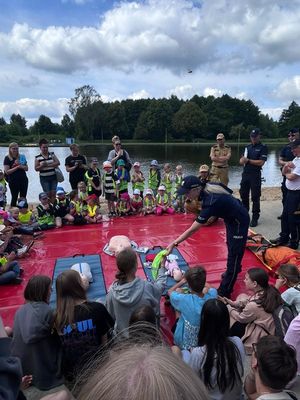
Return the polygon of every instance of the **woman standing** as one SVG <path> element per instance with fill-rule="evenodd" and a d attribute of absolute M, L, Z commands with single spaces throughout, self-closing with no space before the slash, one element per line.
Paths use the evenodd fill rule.
<path fill-rule="evenodd" d="M 114 147 L 114 149 L 109 152 L 107 160 L 110 161 L 114 169 L 115 169 L 117 161 L 121 159 L 125 162 L 125 167 L 129 173 L 132 166 L 132 163 L 129 156 L 128 152 L 124 149 L 122 149 L 122 145 L 119 136 L 114 136 L 112 139 L 112 143 Z"/>
<path fill-rule="evenodd" d="M 84 181 L 84 177 L 86 169 L 88 168 L 87 166 L 87 162 L 85 157 L 79 153 L 79 149 L 78 145 L 74 143 L 70 145 L 71 155 L 68 156 L 65 160 L 66 171 L 69 173 L 69 181 L 72 188 L 72 190 L 77 190 L 77 187 L 78 183 Z"/>
<path fill-rule="evenodd" d="M 41 139 L 39 143 L 40 150 L 41 150 L 40 154 L 35 157 L 35 170 L 39 172 L 40 176 L 40 181 L 43 191 L 47 193 L 49 197 L 51 202 L 53 203 L 55 199 L 57 183 L 57 178 L 55 168 L 59 166 L 60 163 L 54 152 L 49 152 L 48 148 L 50 143 L 45 139 Z"/>
<path fill-rule="evenodd" d="M 28 186 L 28 179 L 26 173 L 28 171 L 28 167 L 26 158 L 23 154 L 19 154 L 19 147 L 17 143 L 14 142 L 9 144 L 9 151 L 4 160 L 4 169 L 11 193 L 11 207 L 16 207 L 18 197 L 26 198 L 27 194 Z"/>

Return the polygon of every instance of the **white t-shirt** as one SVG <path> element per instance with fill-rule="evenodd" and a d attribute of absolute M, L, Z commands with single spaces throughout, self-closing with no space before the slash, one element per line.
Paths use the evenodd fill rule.
<path fill-rule="evenodd" d="M 282 298 L 287 304 L 295 306 L 298 313 L 299 315 L 300 313 L 300 290 L 295 289 L 296 288 L 292 287 L 284 291 L 281 295 Z M 299 284 L 299 289 L 300 289 L 300 285 Z"/>
<path fill-rule="evenodd" d="M 297 178 L 293 180 L 286 179 L 286 188 L 289 190 L 300 190 L 300 157 L 295 157 L 292 162 L 295 166 L 295 168 L 291 169 L 291 173 L 297 175 Z"/>
<path fill-rule="evenodd" d="M 186 351 L 182 351 L 183 359 L 198 375 L 204 363 L 205 359 L 205 352 L 206 346 L 194 348 L 191 352 Z M 243 386 L 242 378 L 241 381 L 236 383 L 232 390 L 226 391 L 222 394 L 216 384 L 212 389 L 208 389 L 209 393 L 210 399 L 215 400 L 239 400 L 242 398 Z M 239 351 L 242 363 L 242 365 L 239 365 L 239 370 L 241 378 L 243 374 L 243 368 L 245 357 L 245 352 L 243 344 L 240 338 L 236 337 L 230 337 L 230 339 L 236 346 Z M 216 382 L 216 369 L 215 366 L 212 370 L 212 377 L 211 381 L 212 383 Z"/>
<path fill-rule="evenodd" d="M 283 391 L 282 392 L 274 393 L 273 393 L 264 394 L 260 396 L 255 400 L 292 400 L 292 398 L 287 392 Z M 294 395 L 294 396 L 296 395 L 292 392 Z"/>

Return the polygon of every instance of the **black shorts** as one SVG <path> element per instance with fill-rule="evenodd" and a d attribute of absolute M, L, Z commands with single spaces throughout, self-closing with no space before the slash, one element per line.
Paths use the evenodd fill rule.
<path fill-rule="evenodd" d="M 105 199 L 108 201 L 116 201 L 116 197 L 114 193 L 105 193 Z"/>

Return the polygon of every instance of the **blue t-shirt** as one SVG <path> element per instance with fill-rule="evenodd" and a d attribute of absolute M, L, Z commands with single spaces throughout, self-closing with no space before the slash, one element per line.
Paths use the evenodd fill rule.
<path fill-rule="evenodd" d="M 217 298 L 217 290 L 211 287 L 206 294 L 202 298 L 194 294 L 182 294 L 175 291 L 171 293 L 170 300 L 173 307 L 181 313 L 180 317 L 178 321 L 174 335 L 174 343 L 182 349 L 189 349 L 198 346 L 198 334 L 200 326 L 200 318 L 203 306 L 206 301 L 210 299 Z"/>

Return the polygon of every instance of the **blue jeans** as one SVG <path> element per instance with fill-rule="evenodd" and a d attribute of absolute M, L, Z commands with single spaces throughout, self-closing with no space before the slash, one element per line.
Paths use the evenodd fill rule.
<path fill-rule="evenodd" d="M 57 180 L 56 175 L 52 175 L 50 176 L 40 176 L 40 181 L 42 188 L 44 192 L 48 193 L 52 191 L 56 191 L 57 185 Z"/>
<path fill-rule="evenodd" d="M 11 261 L 8 270 L 0 275 L 0 285 L 7 284 L 13 282 L 20 274 L 20 267 L 17 261 Z"/>

